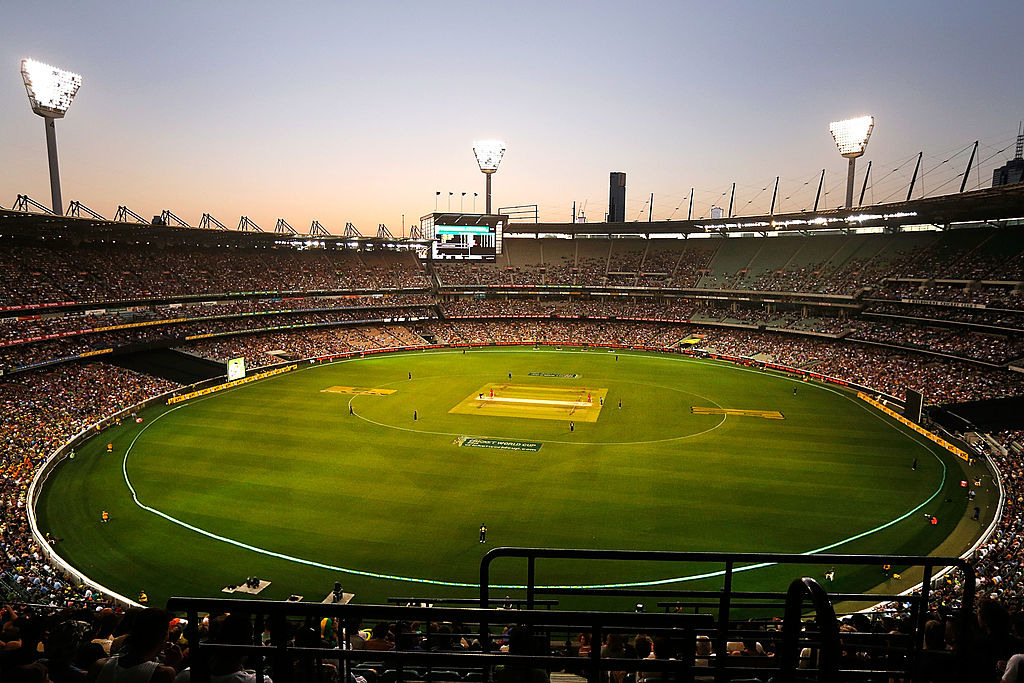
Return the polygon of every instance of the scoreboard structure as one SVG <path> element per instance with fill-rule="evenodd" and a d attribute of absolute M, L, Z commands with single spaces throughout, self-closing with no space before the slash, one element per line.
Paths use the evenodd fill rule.
<path fill-rule="evenodd" d="M 509 217 L 501 214 L 470 214 L 446 212 L 436 212 L 420 217 L 420 235 L 431 242 L 430 258 L 434 260 L 469 260 L 492 261 L 502 252 L 502 233 Z"/>
<path fill-rule="evenodd" d="M 226 369 L 227 380 L 231 381 L 244 378 L 246 376 L 245 359 L 244 357 L 238 357 L 227 360 Z"/>

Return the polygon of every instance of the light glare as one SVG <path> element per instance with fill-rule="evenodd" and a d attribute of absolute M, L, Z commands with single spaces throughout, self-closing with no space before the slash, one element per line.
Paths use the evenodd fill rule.
<path fill-rule="evenodd" d="M 848 158 L 854 158 L 863 155 L 873 128 L 874 120 L 873 116 L 864 116 L 830 123 L 829 129 L 842 156 Z"/>
<path fill-rule="evenodd" d="M 21 71 L 33 112 L 48 118 L 63 118 L 82 82 L 80 75 L 31 59 L 23 59 Z"/>
<path fill-rule="evenodd" d="M 494 173 L 497 169 L 506 148 L 504 141 L 494 140 L 474 141 L 472 147 L 481 171 L 485 173 Z"/>

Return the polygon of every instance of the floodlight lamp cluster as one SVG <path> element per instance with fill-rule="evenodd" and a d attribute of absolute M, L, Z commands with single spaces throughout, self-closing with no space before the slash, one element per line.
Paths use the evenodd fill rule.
<path fill-rule="evenodd" d="M 480 170 L 487 175 L 496 172 L 506 148 L 504 141 L 494 140 L 483 140 L 481 141 L 474 141 L 473 148 Z"/>
<path fill-rule="evenodd" d="M 855 158 L 863 155 L 874 124 L 874 116 L 864 116 L 830 123 L 829 129 L 836 143 L 841 155 L 846 158 Z"/>
<path fill-rule="evenodd" d="M 33 112 L 41 116 L 52 119 L 63 118 L 82 82 L 82 76 L 32 59 L 22 59 L 21 72 Z"/>

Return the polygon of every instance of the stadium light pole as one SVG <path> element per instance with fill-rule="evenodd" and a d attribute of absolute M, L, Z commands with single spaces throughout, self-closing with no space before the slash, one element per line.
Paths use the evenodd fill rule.
<path fill-rule="evenodd" d="M 56 215 L 63 215 L 59 175 L 55 128 L 55 119 L 63 118 L 82 82 L 80 75 L 30 59 L 22 59 L 21 71 L 33 113 L 43 117 L 45 126 L 53 210 Z"/>
<path fill-rule="evenodd" d="M 874 116 L 864 116 L 830 123 L 829 128 L 842 157 L 849 159 L 846 201 L 846 208 L 852 208 L 855 170 L 855 160 L 864 154 L 874 123 Z"/>
<path fill-rule="evenodd" d="M 490 215 L 492 206 L 491 177 L 497 170 L 506 147 L 504 141 L 494 140 L 483 140 L 473 142 L 473 149 L 479 168 L 485 175 L 486 180 L 485 191 L 485 214 Z"/>

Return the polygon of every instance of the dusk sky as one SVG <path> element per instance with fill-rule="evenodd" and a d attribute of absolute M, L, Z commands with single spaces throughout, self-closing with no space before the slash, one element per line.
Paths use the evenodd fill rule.
<path fill-rule="evenodd" d="M 968 188 L 990 186 L 992 168 L 1009 160 L 1024 107 L 1020 45 L 1024 2 L 513 2 L 5 2 L 0 36 L 0 205 L 10 208 L 19 192 L 50 204 L 43 122 L 31 112 L 18 68 L 25 56 L 83 74 L 84 85 L 57 131 L 64 203 L 76 199 L 109 218 L 121 203 L 147 218 L 168 208 L 194 226 L 204 211 L 233 228 L 243 213 L 268 231 L 281 216 L 302 233 L 315 218 L 334 233 L 351 221 L 366 235 L 383 222 L 396 234 L 437 205 L 458 210 L 461 191 L 469 193 L 462 209 L 483 211 L 483 179 L 472 154 L 473 139 L 505 139 L 508 149 L 493 182 L 495 207 L 537 203 L 542 221 L 568 221 L 575 200 L 591 221 L 604 220 L 610 170 L 627 172 L 627 220 L 647 219 L 647 198 L 655 193 L 653 219 L 685 218 L 690 187 L 695 187 L 694 217 L 709 215 L 711 204 L 727 205 L 730 184 L 736 181 L 736 213 L 767 212 L 776 175 L 781 176 L 778 211 L 810 209 L 821 168 L 826 168 L 827 207 L 844 200 L 846 161 L 839 156 L 828 130 L 829 121 L 873 113 L 877 122 L 859 171 L 874 163 L 866 202 L 903 199 L 918 151 L 925 152 L 920 193 L 956 192 L 974 140 L 980 140 L 980 167 L 971 173 Z"/>

